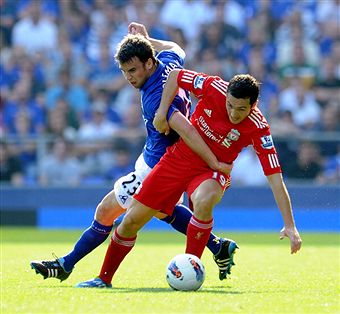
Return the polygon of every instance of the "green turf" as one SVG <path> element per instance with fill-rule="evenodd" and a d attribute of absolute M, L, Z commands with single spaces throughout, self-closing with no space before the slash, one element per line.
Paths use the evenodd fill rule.
<path fill-rule="evenodd" d="M 60 283 L 55 279 L 42 280 L 29 266 L 30 259 L 51 259 L 51 252 L 61 255 L 67 252 L 80 234 L 80 231 L 40 231 L 26 228 L 20 229 L 2 228 L 1 233 L 1 313 L 184 313 L 340 313 L 339 296 L 339 234 L 303 234 L 303 250 L 298 255 L 290 255 L 288 240 L 278 241 L 278 234 L 268 233 L 233 233 L 228 235 L 238 241 L 241 248 L 235 256 L 236 264 L 228 281 L 218 281 L 217 269 L 207 249 L 201 258 L 206 268 L 206 280 L 201 290 L 196 292 L 176 292 L 168 288 L 165 278 L 166 263 L 175 255 L 183 251 L 185 238 L 175 233 L 141 232 L 135 248 L 122 264 L 113 281 L 113 289 L 96 290 L 72 288 L 77 282 L 92 278 L 98 273 L 105 250 L 106 244 L 77 264 L 76 269 L 66 282 Z"/>

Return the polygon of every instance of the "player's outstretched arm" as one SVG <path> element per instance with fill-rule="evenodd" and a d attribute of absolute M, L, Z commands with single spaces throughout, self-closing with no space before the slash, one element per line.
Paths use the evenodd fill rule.
<path fill-rule="evenodd" d="M 292 208 L 290 198 L 282 177 L 282 173 L 277 173 L 267 176 L 268 181 L 273 193 L 274 197 L 279 208 L 284 222 L 284 226 L 280 233 L 280 240 L 287 236 L 290 240 L 291 248 L 291 254 L 297 253 L 301 249 L 302 241 L 298 231 L 296 228 L 293 216 Z"/>
<path fill-rule="evenodd" d="M 150 38 L 146 28 L 143 24 L 133 22 L 129 24 L 128 28 L 128 32 L 131 34 L 140 34 L 147 38 L 151 43 L 156 51 L 161 52 L 159 51 L 166 50 L 173 50 L 179 55 L 183 58 L 185 57 L 185 53 L 183 49 L 177 44 L 175 42 L 160 40 L 154 38 Z"/>

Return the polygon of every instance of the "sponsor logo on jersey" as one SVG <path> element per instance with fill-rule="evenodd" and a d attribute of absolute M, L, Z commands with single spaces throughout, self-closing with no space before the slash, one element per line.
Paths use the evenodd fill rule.
<path fill-rule="evenodd" d="M 261 143 L 262 148 L 267 149 L 272 149 L 274 146 L 273 142 L 272 137 L 271 135 L 269 135 L 261 137 L 261 139 L 262 145 Z"/>
<path fill-rule="evenodd" d="M 204 81 L 205 81 L 205 77 L 201 76 L 196 76 L 196 78 L 194 80 L 194 88 L 196 89 L 200 88 L 198 89 L 202 89 Z"/>
<path fill-rule="evenodd" d="M 240 136 L 240 132 L 239 131 L 235 129 L 231 129 L 231 130 L 227 135 L 225 139 L 223 140 L 222 145 L 223 145 L 229 148 L 231 145 L 233 141 L 237 141 L 238 140 Z"/>
<path fill-rule="evenodd" d="M 213 110 L 205 109 L 204 108 L 204 112 L 208 115 L 206 116 L 211 117 L 212 111 Z"/>
<path fill-rule="evenodd" d="M 206 121 L 203 116 L 200 116 L 198 120 L 198 125 L 199 127 L 205 135 L 206 136 L 210 139 L 217 143 L 220 143 L 223 138 L 224 137 L 220 135 L 215 133 L 215 135 L 213 129 L 211 129 Z"/>

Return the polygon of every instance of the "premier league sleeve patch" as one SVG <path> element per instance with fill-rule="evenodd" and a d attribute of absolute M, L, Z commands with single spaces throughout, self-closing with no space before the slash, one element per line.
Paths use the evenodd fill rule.
<path fill-rule="evenodd" d="M 205 81 L 205 77 L 201 76 L 196 76 L 196 78 L 194 80 L 194 88 L 197 89 L 202 89 L 204 81 Z"/>
<path fill-rule="evenodd" d="M 261 145 L 263 149 L 272 149 L 274 146 L 273 142 L 272 137 L 271 135 L 269 135 L 261 137 L 261 141 L 262 143 Z"/>

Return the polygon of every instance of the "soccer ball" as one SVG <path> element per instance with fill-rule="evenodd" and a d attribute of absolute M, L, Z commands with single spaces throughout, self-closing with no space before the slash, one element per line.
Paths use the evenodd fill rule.
<path fill-rule="evenodd" d="M 202 285 L 205 279 L 205 269 L 200 259 L 194 255 L 190 254 L 179 254 L 172 259 L 169 263 L 166 270 L 166 278 L 168 283 L 171 288 L 175 290 L 188 291 L 194 291 L 199 289 Z"/>

